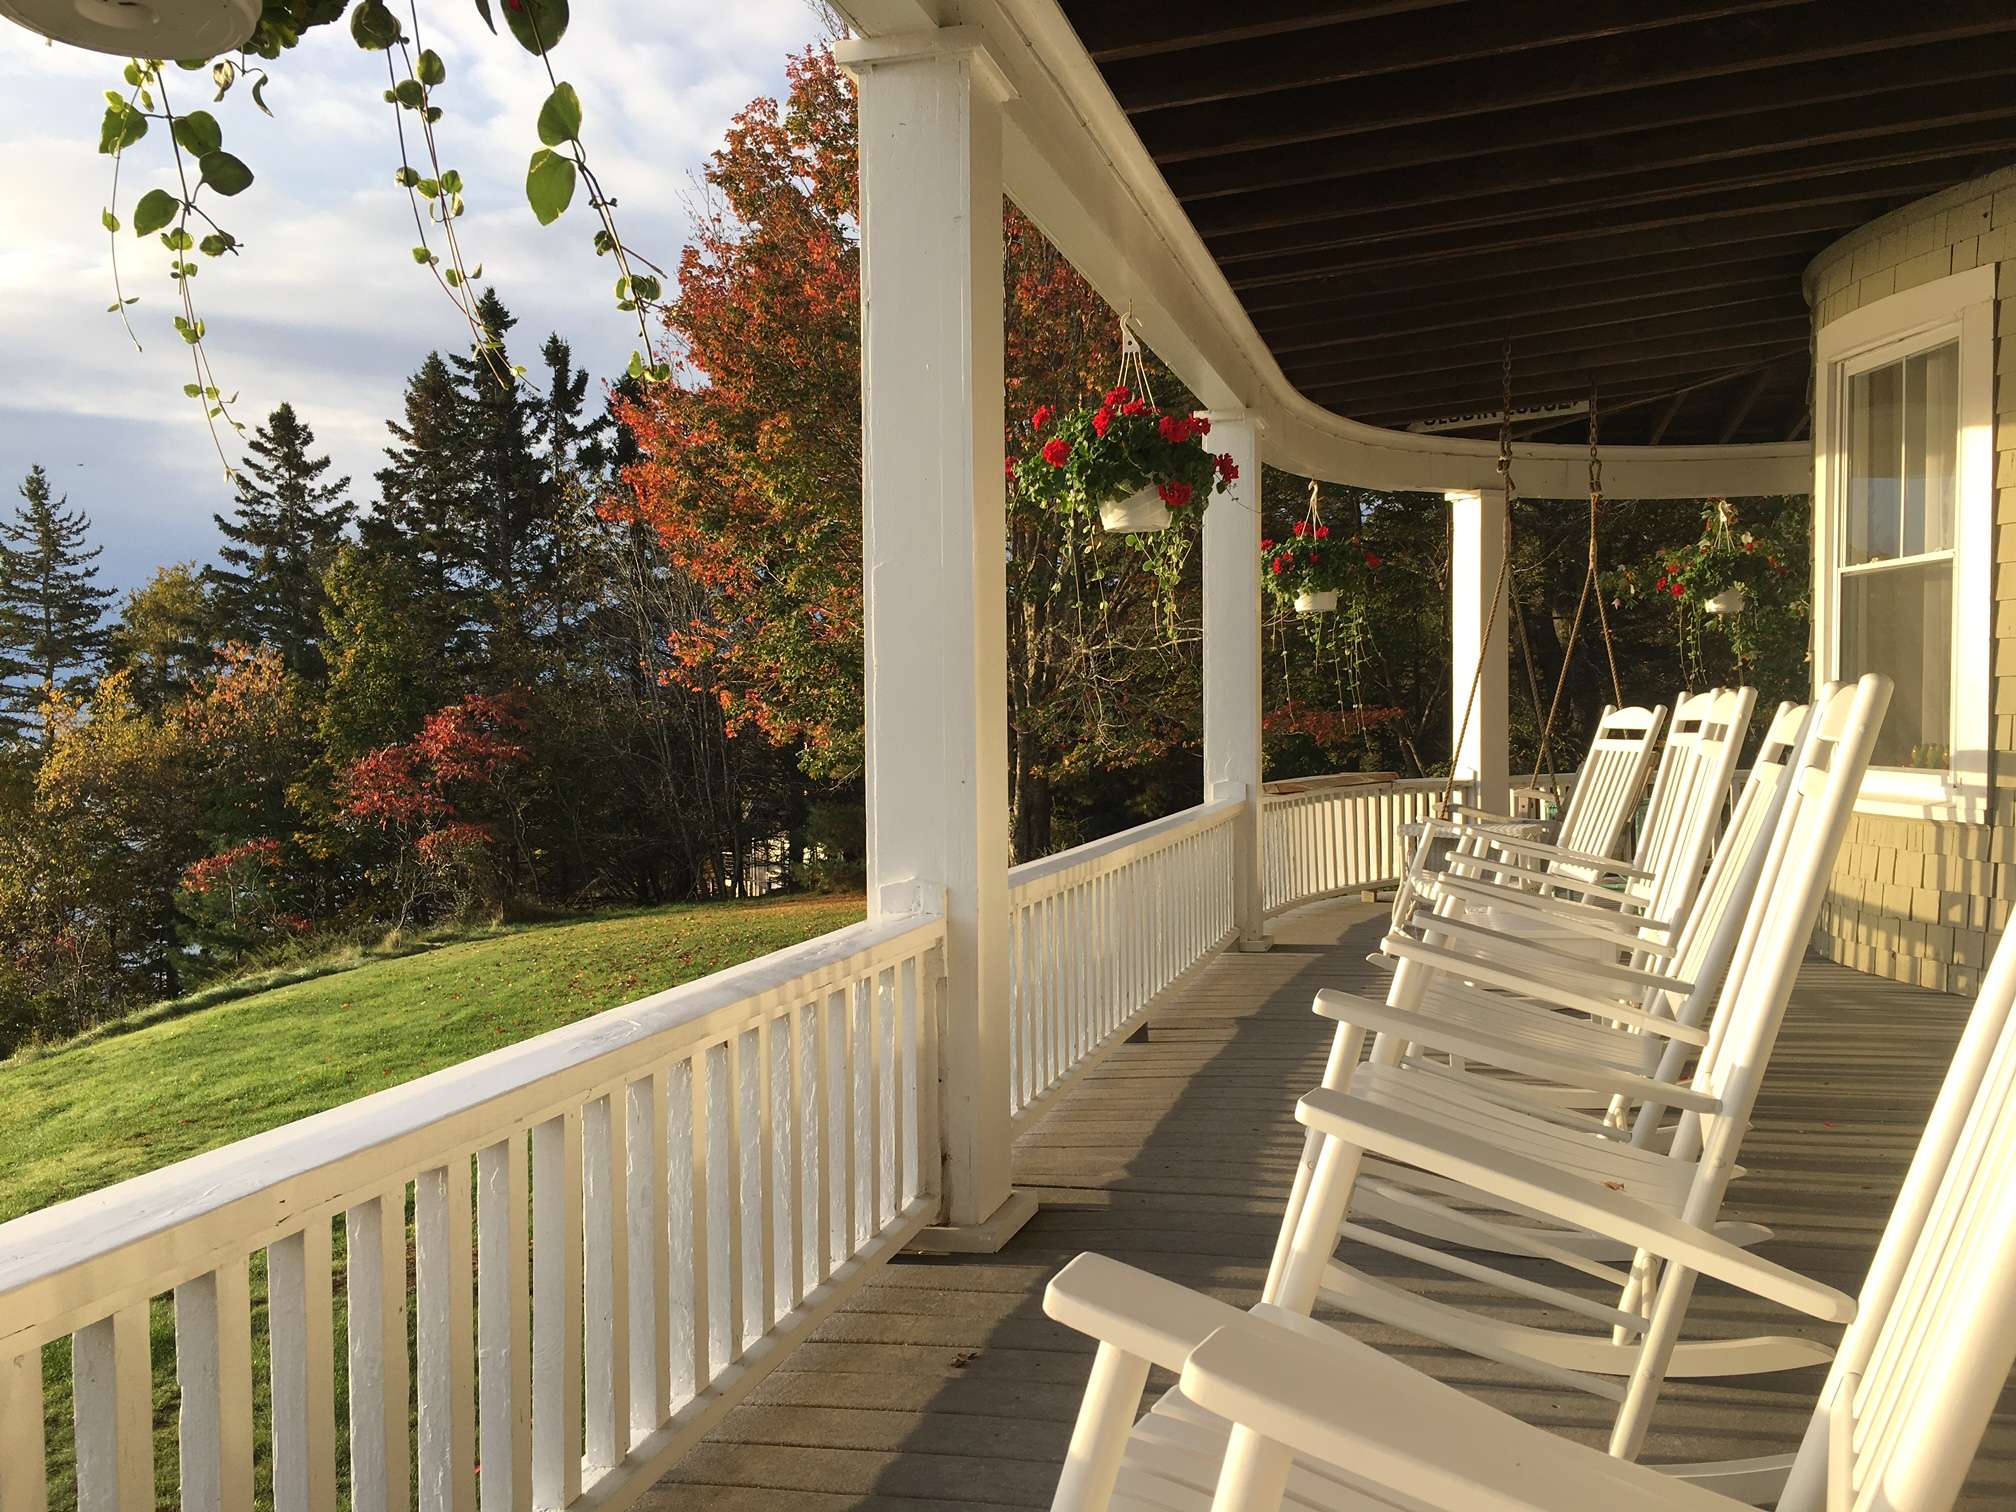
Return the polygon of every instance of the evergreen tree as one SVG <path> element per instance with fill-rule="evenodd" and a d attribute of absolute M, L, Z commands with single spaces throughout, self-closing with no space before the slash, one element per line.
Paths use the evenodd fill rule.
<path fill-rule="evenodd" d="M 465 524 L 470 483 L 461 455 L 465 418 L 463 395 L 448 364 L 438 352 L 430 353 L 405 387 L 404 419 L 386 422 L 394 443 L 386 448 L 387 465 L 377 473 L 380 494 L 362 528 L 364 543 L 374 556 L 398 559 L 411 585 L 412 599 L 425 621 L 412 628 L 441 663 L 461 667 L 473 659 L 475 637 L 469 601 L 474 587 Z"/>
<path fill-rule="evenodd" d="M 323 482 L 331 459 L 313 456 L 314 434 L 288 403 L 277 407 L 249 442 L 250 459 L 238 476 L 238 495 L 231 518 L 213 517 L 228 543 L 219 552 L 220 563 L 205 570 L 220 633 L 226 639 L 275 646 L 294 674 L 319 681 L 323 673 L 320 655 L 322 580 L 354 512 L 347 496 L 349 478 Z"/>
<path fill-rule="evenodd" d="M 496 381 L 495 368 L 511 369 L 505 338 L 517 322 L 491 288 L 479 300 L 477 314 L 496 344 L 488 360 L 469 355 L 451 358 L 464 404 L 458 454 L 469 487 L 463 496 L 465 536 L 472 549 L 473 586 L 472 609 L 484 635 L 487 662 L 499 668 L 521 668 L 537 626 L 537 608 L 546 598 L 555 564 L 554 505 L 535 444 L 544 424 L 543 402 L 516 383 L 508 387 Z"/>
<path fill-rule="evenodd" d="M 99 547 L 85 548 L 91 522 L 82 511 L 66 511 L 67 499 L 53 498 L 45 470 L 36 464 L 19 489 L 23 501 L 11 522 L 0 522 L 0 681 L 0 732 L 17 739 L 33 721 L 48 686 L 78 692 L 90 686 L 105 648 L 104 606 L 114 591 L 97 586 Z"/>

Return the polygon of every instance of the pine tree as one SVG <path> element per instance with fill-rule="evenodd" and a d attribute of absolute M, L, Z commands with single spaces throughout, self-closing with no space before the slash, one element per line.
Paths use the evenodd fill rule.
<path fill-rule="evenodd" d="M 238 476 L 238 495 L 231 518 L 213 517 L 228 543 L 219 550 L 220 563 L 204 570 L 222 637 L 275 647 L 295 674 L 318 682 L 324 673 L 318 646 L 322 631 L 322 581 L 355 511 L 347 496 L 349 478 L 321 481 L 331 464 L 329 456 L 313 456 L 314 434 L 288 403 L 277 407 L 248 444 L 251 457 Z"/>
<path fill-rule="evenodd" d="M 426 621 L 416 629 L 441 663 L 462 667 L 473 658 L 475 643 L 469 600 L 474 586 L 465 525 L 471 484 L 461 455 L 465 418 L 464 398 L 447 361 L 432 352 L 406 384 L 403 419 L 386 422 L 394 443 L 386 449 L 387 465 L 376 474 L 380 494 L 362 528 L 363 541 L 374 556 L 398 558 L 410 583 L 413 599 Z"/>
<path fill-rule="evenodd" d="M 517 321 L 491 288 L 478 301 L 477 314 L 496 344 L 488 361 L 472 355 L 452 358 L 464 404 L 459 456 L 470 487 L 464 496 L 466 537 L 473 547 L 473 611 L 483 633 L 487 661 L 499 668 L 520 669 L 536 628 L 537 608 L 550 584 L 554 556 L 553 505 L 535 445 L 543 424 L 542 403 L 523 386 L 499 384 L 494 370 L 511 368 L 504 340 Z"/>
<path fill-rule="evenodd" d="M 19 491 L 23 500 L 11 522 L 0 523 L 0 681 L 0 732 L 16 739 L 30 726 L 49 686 L 78 692 L 90 686 L 105 649 L 104 605 L 115 593 L 97 585 L 99 547 L 85 548 L 91 522 L 82 511 L 66 511 L 67 499 L 53 498 L 46 472 L 38 465 L 32 467 Z"/>

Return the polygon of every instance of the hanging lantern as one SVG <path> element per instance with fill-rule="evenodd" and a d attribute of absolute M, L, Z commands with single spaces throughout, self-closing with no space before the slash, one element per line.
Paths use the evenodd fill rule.
<path fill-rule="evenodd" d="M 76 47 L 124 57 L 206 59 L 235 50 L 250 38 L 262 12 L 260 0 L 0 0 L 0 15 L 41 35 Z"/>
<path fill-rule="evenodd" d="M 1732 585 L 1705 601 L 1703 605 L 1704 612 L 1716 616 L 1724 616 L 1742 613 L 1747 606 L 1747 593 L 1741 585 Z"/>
<path fill-rule="evenodd" d="M 1142 533 L 1157 532 L 1167 529 L 1171 521 L 1169 511 L 1156 485 L 1149 485 L 1132 493 L 1102 504 L 1099 511 L 1102 528 L 1109 533 Z"/>

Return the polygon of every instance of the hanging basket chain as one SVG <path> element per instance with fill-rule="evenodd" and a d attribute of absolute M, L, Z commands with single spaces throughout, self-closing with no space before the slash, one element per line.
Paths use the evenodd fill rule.
<path fill-rule="evenodd" d="M 1502 407 L 1496 468 L 1504 495 L 1504 534 L 1498 571 L 1470 685 L 1438 807 L 1440 817 L 1450 818 L 1456 775 L 1456 760 L 1465 743 L 1479 694 L 1486 663 L 1486 656 L 1505 597 L 1512 554 L 1511 524 L 1516 488 L 1512 467 L 1511 428 L 1512 420 L 1511 385 L 1512 357 L 1510 338 L 1501 347 L 1501 375 Z"/>

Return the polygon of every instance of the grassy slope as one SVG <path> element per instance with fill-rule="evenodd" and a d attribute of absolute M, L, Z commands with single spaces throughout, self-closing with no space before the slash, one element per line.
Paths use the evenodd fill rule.
<path fill-rule="evenodd" d="M 4 1220 L 258 1132 L 861 919 L 858 899 L 805 902 L 689 905 L 526 929 L 357 967 L 0 1067 L 0 1216 Z"/>

